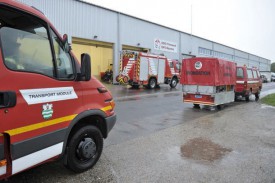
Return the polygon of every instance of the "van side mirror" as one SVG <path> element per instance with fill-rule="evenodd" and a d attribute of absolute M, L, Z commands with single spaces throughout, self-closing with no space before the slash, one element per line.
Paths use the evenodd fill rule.
<path fill-rule="evenodd" d="M 71 51 L 71 47 L 69 43 L 68 42 L 68 35 L 66 34 L 64 34 L 62 40 L 64 47 L 65 52 L 67 52 Z"/>
<path fill-rule="evenodd" d="M 84 53 L 82 54 L 81 55 L 81 74 L 80 79 L 77 80 L 88 81 L 91 79 L 91 60 L 89 54 Z"/>

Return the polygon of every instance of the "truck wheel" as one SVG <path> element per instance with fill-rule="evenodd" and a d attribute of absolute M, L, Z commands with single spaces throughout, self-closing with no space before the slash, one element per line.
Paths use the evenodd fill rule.
<path fill-rule="evenodd" d="M 260 96 L 259 90 L 256 94 L 255 92 L 255 100 L 258 101 L 259 99 L 259 94 Z"/>
<path fill-rule="evenodd" d="M 175 88 L 177 85 L 178 81 L 175 77 L 173 78 L 172 79 L 170 85 L 171 88 Z"/>
<path fill-rule="evenodd" d="M 83 172 L 93 167 L 96 163 L 101 155 L 103 147 L 103 138 L 101 133 L 97 127 L 90 125 L 86 126 L 84 126 L 75 131 L 69 141 L 68 146 L 67 153 L 66 151 L 67 164 L 66 166 L 73 171 L 78 173 Z"/>
<path fill-rule="evenodd" d="M 139 89 L 139 85 L 132 85 L 132 88 L 135 89 Z"/>
<path fill-rule="evenodd" d="M 149 81 L 148 86 L 149 89 L 153 89 L 156 88 L 157 84 L 157 82 L 155 78 L 151 78 Z"/>
<path fill-rule="evenodd" d="M 193 104 L 193 108 L 200 109 L 200 104 Z"/>
<path fill-rule="evenodd" d="M 246 95 L 245 97 L 245 101 L 248 102 L 249 102 L 249 95 Z"/>

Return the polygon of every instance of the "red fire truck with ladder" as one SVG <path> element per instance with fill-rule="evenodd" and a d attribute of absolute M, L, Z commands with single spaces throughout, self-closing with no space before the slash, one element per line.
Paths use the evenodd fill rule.
<path fill-rule="evenodd" d="M 4 179 L 25 170 L 46 162 L 63 157 L 64 163 L 68 168 L 76 172 L 83 172 L 94 166 L 100 157 L 103 149 L 103 138 L 107 138 L 108 134 L 116 122 L 116 116 L 114 110 L 115 103 L 110 92 L 96 79 L 91 74 L 91 62 L 88 54 L 81 54 L 81 65 L 72 53 L 65 34 L 62 39 L 56 29 L 40 11 L 15 1 L 7 0 L 0 0 L 0 97 L 0 179 Z"/>
<path fill-rule="evenodd" d="M 235 101 L 234 100 L 234 87 L 236 84 L 236 64 L 233 62 L 223 60 L 215 58 L 204 58 L 194 57 L 196 58 L 184 59 L 182 65 L 181 79 L 180 82 L 183 86 L 182 85 L 183 97 L 183 101 L 186 102 L 193 103 L 195 107 L 199 107 L 199 105 L 215 106 L 219 107 L 223 104 Z"/>
<path fill-rule="evenodd" d="M 121 64 L 121 72 L 116 78 L 117 81 L 122 84 L 128 84 L 136 88 L 137 88 L 141 85 L 148 88 L 152 89 L 158 87 L 156 86 L 163 83 L 165 84 L 169 84 L 171 88 L 175 88 L 180 78 L 180 71 L 179 62 L 176 60 L 172 60 L 168 59 L 164 56 L 147 53 L 139 52 L 127 51 L 123 51 L 122 55 Z"/>

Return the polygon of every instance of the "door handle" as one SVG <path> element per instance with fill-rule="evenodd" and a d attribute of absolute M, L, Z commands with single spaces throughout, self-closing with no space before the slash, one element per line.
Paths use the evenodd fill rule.
<path fill-rule="evenodd" d="M 0 108 L 5 108 L 14 107 L 16 104 L 16 93 L 13 91 L 0 91 Z"/>

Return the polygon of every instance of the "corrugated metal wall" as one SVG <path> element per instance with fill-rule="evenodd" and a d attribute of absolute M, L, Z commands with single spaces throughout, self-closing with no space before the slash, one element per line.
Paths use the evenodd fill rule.
<path fill-rule="evenodd" d="M 163 53 L 168 57 L 174 59 L 181 59 L 183 58 L 182 54 L 189 54 L 199 56 L 207 56 L 207 55 L 199 53 L 199 49 L 209 49 L 210 56 L 217 57 L 214 53 L 219 52 L 219 55 L 227 55 L 240 65 L 245 64 L 249 66 L 255 66 L 260 68 L 260 70 L 270 70 L 270 60 L 265 59 L 257 56 L 204 39 L 158 25 L 126 15 L 89 4 L 74 0 L 17 0 L 19 1 L 36 7 L 45 13 L 45 15 L 49 18 L 61 34 L 67 33 L 70 36 L 94 40 L 94 36 L 97 36 L 96 40 L 107 42 L 114 43 L 114 72 L 118 75 L 119 59 L 119 54 L 122 49 L 122 45 L 137 46 L 150 49 L 153 53 Z M 177 53 L 165 52 L 154 49 L 154 39 L 158 39 L 156 38 L 176 43 L 177 45 Z"/>

